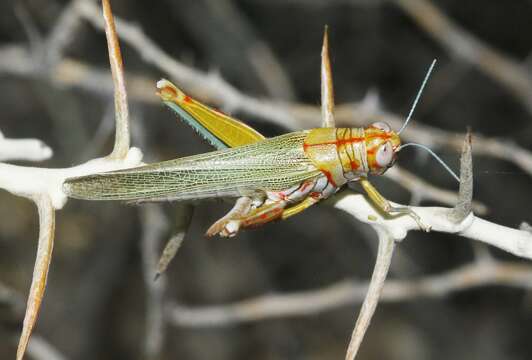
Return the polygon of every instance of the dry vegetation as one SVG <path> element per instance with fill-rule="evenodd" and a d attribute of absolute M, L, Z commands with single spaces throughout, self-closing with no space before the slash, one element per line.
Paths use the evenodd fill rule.
<path fill-rule="evenodd" d="M 25 314 L 20 356 L 38 310 L 55 231 L 55 248 L 41 313 L 27 350 L 30 359 L 173 359 L 255 359 L 344 358 L 350 331 L 354 334 L 346 357 L 354 358 L 380 294 L 382 302 L 357 358 L 402 359 L 525 359 L 532 354 L 529 338 L 531 312 L 528 291 L 532 286 L 532 265 L 498 249 L 532 259 L 531 229 L 522 221 L 530 221 L 532 78 L 528 61 L 531 3 L 519 0 L 511 4 L 414 0 L 364 1 L 300 1 L 221 0 L 142 2 L 113 1 L 126 69 L 126 85 L 121 81 L 117 43 L 109 42 L 114 77 L 108 70 L 100 3 L 91 0 L 10 2 L 0 5 L 0 66 L 3 114 L 0 127 L 0 188 L 10 191 L 0 193 L 0 358 L 14 358 Z M 228 207 L 223 203 L 198 204 L 185 236 L 187 206 L 172 204 L 133 207 L 115 203 L 66 202 L 60 188 L 63 177 L 140 164 L 142 148 L 147 162 L 210 150 L 156 101 L 154 83 L 162 76 L 171 78 L 195 97 L 241 117 L 267 135 L 320 126 L 319 91 L 319 51 L 323 24 L 330 24 L 332 62 L 337 97 L 336 121 L 339 126 L 360 126 L 376 120 L 386 121 L 398 130 L 427 64 L 436 56 L 440 65 L 404 138 L 431 146 L 456 168 L 468 124 L 474 128 L 472 174 L 467 140 L 462 157 L 461 193 L 435 162 L 412 150 L 402 153 L 398 164 L 377 185 L 393 201 L 422 206 L 417 211 L 439 231 L 453 233 L 484 242 L 469 241 L 457 235 L 411 232 L 404 242 L 399 242 L 415 224 L 408 219 L 379 219 L 377 226 L 363 224 L 372 210 L 357 189 L 291 220 L 246 232 L 231 241 L 205 239 L 201 233 Z M 160 251 L 169 237 L 182 247 L 165 275 L 153 282 Z M 39 229 L 39 246 L 28 312 L 25 304 Z M 468 214 L 471 205 L 476 213 L 507 228 L 487 224 Z M 352 326 L 369 287 L 370 291 L 354 331 Z M 11 194 L 27 197 L 38 205 L 40 224 L 31 203 Z M 426 206 L 435 204 L 451 207 L 445 214 Z M 378 260 L 371 285 L 367 283 L 376 256 Z M 382 287 L 392 256 L 391 279 Z M 40 161 L 39 166 L 56 169 L 29 168 L 29 161 Z M 474 185 L 476 202 L 469 202 Z M 86 162 L 108 152 L 109 156 Z"/>

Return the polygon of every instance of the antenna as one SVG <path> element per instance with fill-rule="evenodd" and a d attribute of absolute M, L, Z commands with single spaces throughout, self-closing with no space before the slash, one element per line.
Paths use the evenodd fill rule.
<path fill-rule="evenodd" d="M 404 130 L 411 118 L 419 100 L 427 82 L 431 74 L 436 63 L 436 59 L 434 59 L 431 64 L 427 72 L 420 88 L 416 96 L 412 106 L 406 119 L 403 125 L 399 131 L 396 133 L 399 134 Z"/>
<path fill-rule="evenodd" d="M 450 174 L 459 182 L 460 182 L 460 178 L 456 175 L 446 163 L 428 147 L 420 144 L 414 143 L 408 143 L 403 145 L 402 145 L 395 151 L 399 151 L 404 148 L 409 146 L 413 146 L 418 147 L 424 149 L 430 153 Z"/>

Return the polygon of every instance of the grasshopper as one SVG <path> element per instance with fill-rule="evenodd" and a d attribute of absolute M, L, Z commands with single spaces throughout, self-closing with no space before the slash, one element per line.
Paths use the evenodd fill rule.
<path fill-rule="evenodd" d="M 238 198 L 232 210 L 208 229 L 206 235 L 235 236 L 240 229 L 260 226 L 274 220 L 288 218 L 333 195 L 344 185 L 354 181 L 359 182 L 375 205 L 387 215 L 410 215 L 424 231 L 430 230 L 410 207 L 396 207 L 391 205 L 368 180 L 368 175 L 381 175 L 396 162 L 397 152 L 402 148 L 399 134 L 408 122 L 434 64 L 430 68 L 407 119 L 400 132 L 395 132 L 386 123 L 376 122 L 364 128 L 334 128 L 334 101 L 328 49 L 327 31 L 325 31 L 322 50 L 322 113 L 325 127 L 293 132 L 268 139 L 252 128 L 193 99 L 167 80 L 157 82 L 158 94 L 164 103 L 218 150 L 212 152 L 156 163 L 134 168 L 66 179 L 63 188 L 67 195 L 74 198 L 89 200 L 122 200 L 132 202 L 159 201 L 186 201 L 211 198 Z"/>

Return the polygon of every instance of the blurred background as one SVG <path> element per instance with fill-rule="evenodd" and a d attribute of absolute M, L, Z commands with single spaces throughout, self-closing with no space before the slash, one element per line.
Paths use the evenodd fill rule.
<path fill-rule="evenodd" d="M 339 124 L 356 126 L 378 120 L 384 111 L 405 117 L 431 59 L 438 58 L 438 66 L 417 109 L 413 126 L 427 125 L 435 139 L 446 135 L 436 129 L 462 134 L 471 125 L 474 135 L 500 139 L 496 146 L 475 155 L 475 198 L 485 206 L 485 218 L 513 228 L 531 219 L 531 171 L 511 156 L 519 148 L 529 162 L 532 148 L 532 2 L 525 0 L 503 1 L 334 0 L 258 0 L 138 1 L 112 0 L 115 15 L 133 24 L 172 58 L 208 77 L 219 76 L 247 96 L 273 101 L 294 110 L 291 114 L 301 128 L 317 127 L 318 121 L 302 114 L 319 106 L 320 52 L 324 25 L 328 23 L 337 104 L 357 104 L 375 116 L 360 120 L 345 110 Z M 164 278 L 153 284 L 153 262 L 174 230 L 182 204 L 130 206 L 119 203 L 95 203 L 72 200 L 57 215 L 55 248 L 46 293 L 34 337 L 60 354 L 40 356 L 45 359 L 146 359 L 342 359 L 360 306 L 360 298 L 303 316 L 284 316 L 223 324 L 175 320 L 171 314 L 249 299 L 266 294 L 317 290 L 347 279 L 363 285 L 370 277 L 376 253 L 376 237 L 372 229 L 328 205 L 317 206 L 290 220 L 243 232 L 233 239 L 204 238 L 204 231 L 230 208 L 229 202 L 199 202 L 182 246 Z M 68 167 L 108 153 L 113 143 L 113 104 L 105 37 L 90 19 L 90 11 L 75 10 L 85 1 L 33 0 L 0 2 L 0 130 L 9 138 L 40 138 L 54 149 L 54 157 L 40 164 L 18 163 L 46 167 Z M 381 302 L 363 344 L 358 359 L 530 359 L 532 355 L 532 328 L 531 265 L 529 286 L 496 285 L 468 286 L 436 296 L 412 295 L 403 300 Z M 204 141 L 157 102 L 154 83 L 163 76 L 174 80 L 192 95 L 246 121 L 269 137 L 294 130 L 294 123 L 287 125 L 268 116 L 231 103 L 200 84 L 166 72 L 138 48 L 121 42 L 130 92 L 133 144 L 142 148 L 148 163 L 212 150 Z M 0 324 L 0 359 L 14 358 L 35 256 L 39 222 L 33 203 L 3 191 L 0 195 Z M 399 245 L 389 278 L 402 282 L 445 274 L 487 257 L 498 262 L 520 262 L 517 258 L 452 235 L 415 232 Z M 402 152 L 397 164 L 435 186 L 456 191 L 456 182 L 432 159 L 411 149 Z M 440 204 L 401 187 L 397 182 L 384 177 L 374 181 L 383 194 L 395 202 L 428 205 Z M 458 169 L 458 149 L 419 137 L 414 140 L 432 146 L 452 168 Z"/>

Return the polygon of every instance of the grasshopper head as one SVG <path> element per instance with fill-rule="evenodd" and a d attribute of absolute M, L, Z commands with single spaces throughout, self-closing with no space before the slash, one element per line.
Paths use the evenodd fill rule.
<path fill-rule="evenodd" d="M 365 129 L 365 137 L 367 157 L 367 161 L 370 173 L 374 175 L 381 175 L 390 167 L 395 163 L 399 147 L 400 149 L 401 141 L 398 134 L 390 128 L 388 124 L 381 122 L 376 122 Z"/>

